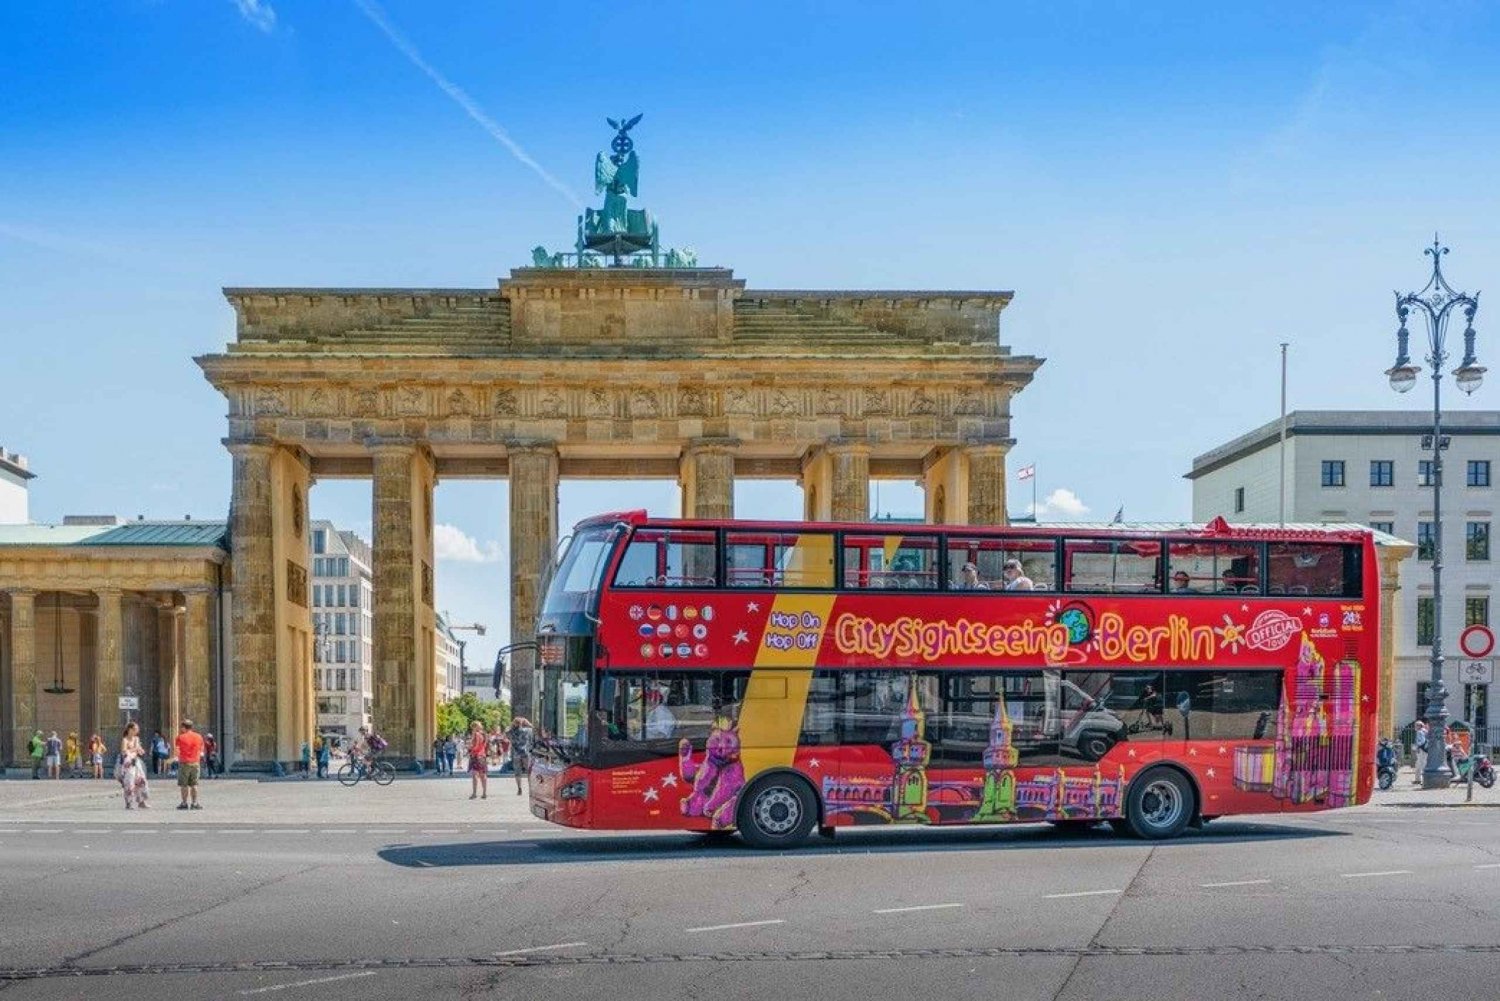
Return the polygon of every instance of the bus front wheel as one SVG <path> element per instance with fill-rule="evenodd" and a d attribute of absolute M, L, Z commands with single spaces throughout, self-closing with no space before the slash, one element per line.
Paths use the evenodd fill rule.
<path fill-rule="evenodd" d="M 806 840 L 817 825 L 817 807 L 813 792 L 804 780 L 792 774 L 781 773 L 763 777 L 751 784 L 741 795 L 737 812 L 737 826 L 741 836 L 751 847 L 762 849 L 785 849 L 797 846 Z"/>
<path fill-rule="evenodd" d="M 1132 783 L 1127 799 L 1125 817 L 1131 833 L 1137 837 L 1148 840 L 1162 840 L 1176 837 L 1185 829 L 1192 819 L 1196 809 L 1196 795 L 1189 781 L 1174 769 L 1158 767 L 1146 771 Z"/>

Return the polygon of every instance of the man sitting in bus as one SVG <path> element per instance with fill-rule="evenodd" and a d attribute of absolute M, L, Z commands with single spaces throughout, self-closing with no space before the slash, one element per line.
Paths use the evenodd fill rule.
<path fill-rule="evenodd" d="M 664 739 L 674 736 L 676 722 L 675 715 L 665 706 L 662 693 L 655 688 L 647 690 L 645 699 L 648 710 L 644 728 L 644 739 Z"/>
<path fill-rule="evenodd" d="M 1004 564 L 1002 572 L 1005 580 L 1004 591 L 1030 591 L 1034 589 L 1034 583 L 1023 572 L 1020 561 L 1016 559 L 1009 559 Z"/>
<path fill-rule="evenodd" d="M 974 562 L 964 562 L 960 572 L 960 579 L 956 582 L 954 590 L 989 590 L 989 586 L 979 578 L 978 569 Z"/>
<path fill-rule="evenodd" d="M 1195 590 L 1191 585 L 1189 576 L 1185 571 L 1179 570 L 1172 574 L 1172 592 L 1177 593 L 1183 593 L 1194 592 Z"/>

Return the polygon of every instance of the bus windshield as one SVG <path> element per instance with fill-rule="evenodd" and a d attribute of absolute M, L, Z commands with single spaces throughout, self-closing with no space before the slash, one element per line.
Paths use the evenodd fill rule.
<path fill-rule="evenodd" d="M 596 526 L 580 530 L 573 538 L 554 573 L 543 604 L 542 614 L 573 614 L 588 611 L 592 597 L 596 594 L 609 559 L 611 548 L 618 534 L 618 528 L 614 526 Z"/>

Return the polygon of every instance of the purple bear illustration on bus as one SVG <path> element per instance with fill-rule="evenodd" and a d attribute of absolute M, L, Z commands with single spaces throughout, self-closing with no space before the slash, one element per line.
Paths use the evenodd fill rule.
<path fill-rule="evenodd" d="M 720 716 L 710 731 L 702 758 L 695 760 L 690 742 L 685 739 L 678 744 L 679 771 L 683 779 L 691 784 L 691 793 L 680 802 L 683 816 L 699 816 L 708 818 L 716 830 L 734 827 L 737 799 L 746 781 L 740 757 L 740 742 L 737 730 L 731 720 Z"/>

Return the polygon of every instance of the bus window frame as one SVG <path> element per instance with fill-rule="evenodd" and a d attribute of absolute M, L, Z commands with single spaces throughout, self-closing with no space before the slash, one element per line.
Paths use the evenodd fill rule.
<path fill-rule="evenodd" d="M 724 531 L 721 527 L 706 527 L 688 528 L 647 524 L 633 525 L 620 541 L 607 569 L 606 574 L 609 589 L 627 592 L 638 592 L 658 590 L 722 590 L 725 570 Z M 651 531 L 667 533 L 701 534 L 710 537 L 714 550 L 714 582 L 706 585 L 700 583 L 682 584 L 628 584 L 619 582 L 618 577 L 630 547 L 641 531 Z M 663 543 L 658 540 L 655 545 L 659 546 Z"/>
<path fill-rule="evenodd" d="M 750 527 L 723 528 L 717 528 L 719 554 L 717 580 L 713 588 L 730 593 L 747 593 L 759 591 L 788 591 L 800 593 L 839 593 L 842 589 L 838 555 L 841 551 L 843 533 L 837 530 L 817 529 L 793 533 L 766 528 Z M 734 584 L 729 584 L 729 537 L 731 533 L 772 536 L 783 539 L 791 534 L 800 540 L 803 536 L 814 535 L 829 537 L 834 554 L 830 586 L 806 586 L 768 583 L 762 582 L 753 586 Z M 777 543 L 761 543 L 763 547 L 773 545 Z M 762 573 L 775 572 L 766 570 L 763 565 Z"/>
<path fill-rule="evenodd" d="M 1163 538 L 1163 551 L 1165 590 L 1163 594 L 1168 597 L 1194 599 L 1204 597 L 1226 598 L 1232 595 L 1260 598 L 1280 596 L 1267 594 L 1267 543 L 1263 540 L 1235 540 L 1221 537 L 1212 539 L 1167 536 Z M 1216 588 L 1175 591 L 1171 589 L 1171 577 L 1178 571 L 1173 565 L 1172 547 L 1182 545 L 1238 546 L 1252 548 L 1255 552 L 1257 571 L 1257 583 L 1253 585 L 1241 585 L 1238 590 L 1232 591 Z M 1254 587 L 1249 591 L 1243 589 L 1247 587 Z"/>

